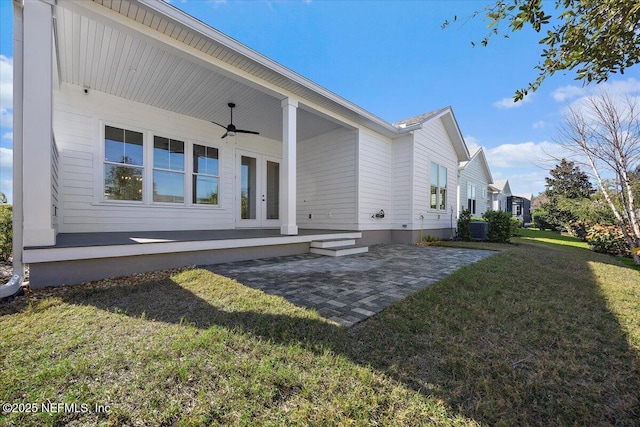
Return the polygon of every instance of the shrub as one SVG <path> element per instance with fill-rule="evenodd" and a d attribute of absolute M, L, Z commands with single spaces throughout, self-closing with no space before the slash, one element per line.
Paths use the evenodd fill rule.
<path fill-rule="evenodd" d="M 432 244 L 432 243 L 439 242 L 440 238 L 430 235 L 424 235 L 418 243 L 418 245 L 423 246 L 428 246 Z"/>
<path fill-rule="evenodd" d="M 548 212 L 544 210 L 536 210 L 533 214 L 533 218 L 534 226 L 542 230 L 554 230 L 555 226 L 549 222 L 548 217 Z"/>
<path fill-rule="evenodd" d="M 7 262 L 12 255 L 12 239 L 13 235 L 12 224 L 12 205 L 0 204 L 0 260 Z"/>
<path fill-rule="evenodd" d="M 457 224 L 457 228 L 458 238 L 464 241 L 470 241 L 471 239 L 470 225 L 471 219 L 471 214 L 469 210 L 465 209 L 460 213 Z"/>
<path fill-rule="evenodd" d="M 512 227 L 512 217 L 509 213 L 500 211 L 488 211 L 482 216 L 488 223 L 488 240 L 492 242 L 503 243 L 509 242 L 511 236 L 513 232 Z"/>
<path fill-rule="evenodd" d="M 630 249 L 619 227 L 611 225 L 596 225 L 589 228 L 586 239 L 593 251 L 610 254 L 618 256 L 630 256 Z"/>
<path fill-rule="evenodd" d="M 589 225 L 584 221 L 579 220 L 570 224 L 568 228 L 569 233 L 573 236 L 583 241 L 586 241 L 588 233 Z"/>

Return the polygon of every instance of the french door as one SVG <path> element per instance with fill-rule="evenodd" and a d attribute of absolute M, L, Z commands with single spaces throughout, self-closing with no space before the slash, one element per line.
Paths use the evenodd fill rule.
<path fill-rule="evenodd" d="M 236 155 L 236 203 L 237 219 L 236 223 L 238 227 L 280 227 L 279 215 L 280 197 L 280 159 L 265 155 L 237 150 Z"/>

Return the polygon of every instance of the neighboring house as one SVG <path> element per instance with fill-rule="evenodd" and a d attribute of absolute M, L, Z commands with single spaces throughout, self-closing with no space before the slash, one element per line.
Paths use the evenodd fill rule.
<path fill-rule="evenodd" d="M 489 189 L 491 197 L 491 202 L 492 210 L 499 211 L 512 212 L 508 206 L 508 198 L 512 196 L 510 186 L 508 180 L 497 180 L 492 184 L 490 185 Z"/>
<path fill-rule="evenodd" d="M 523 220 L 524 224 L 529 224 L 532 220 L 530 207 L 531 203 L 532 195 L 519 195 L 515 194 L 507 198 L 507 209 L 511 212 L 513 217 Z"/>
<path fill-rule="evenodd" d="M 27 0 L 14 3 L 14 271 L 21 271 L 23 262 L 30 265 L 30 282 L 33 287 L 71 283 L 156 269 L 309 252 L 311 243 L 333 238 L 359 239 L 363 245 L 384 242 L 414 242 L 422 233 L 451 238 L 455 225 L 458 163 L 471 159 L 451 108 L 445 108 L 392 125 L 160 0 L 110 1 Z"/>
<path fill-rule="evenodd" d="M 471 159 L 468 161 L 461 162 L 458 171 L 458 214 L 465 209 L 469 210 L 472 216 L 481 216 L 487 211 L 492 209 L 490 186 L 493 182 L 493 180 L 483 148 L 475 148 L 470 151 Z"/>

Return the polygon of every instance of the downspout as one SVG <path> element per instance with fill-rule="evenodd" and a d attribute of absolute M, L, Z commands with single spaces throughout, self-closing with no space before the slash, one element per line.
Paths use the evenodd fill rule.
<path fill-rule="evenodd" d="M 451 240 L 455 240 L 455 232 L 456 228 L 454 228 L 454 220 L 453 222 L 454 209 L 452 205 L 450 208 L 450 215 L 451 221 L 450 225 L 451 229 Z M 457 203 L 458 205 L 460 204 L 458 203 Z"/>
<path fill-rule="evenodd" d="M 20 291 L 24 275 L 24 266 L 22 261 L 23 241 L 23 123 L 23 6 L 23 0 L 13 0 L 14 32 L 13 95 L 13 223 L 13 240 L 12 244 L 13 258 L 13 275 L 8 283 L 0 287 L 0 298 L 11 297 Z"/>

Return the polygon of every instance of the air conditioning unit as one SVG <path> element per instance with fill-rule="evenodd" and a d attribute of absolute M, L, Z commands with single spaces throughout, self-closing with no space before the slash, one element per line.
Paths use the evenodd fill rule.
<path fill-rule="evenodd" d="M 472 240 L 479 240 L 483 241 L 488 239 L 488 223 L 481 221 L 471 221 L 469 226 Z"/>

